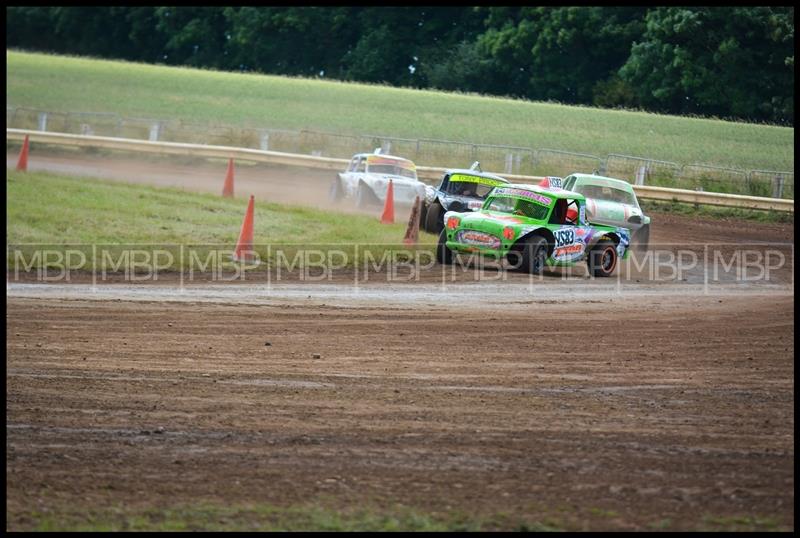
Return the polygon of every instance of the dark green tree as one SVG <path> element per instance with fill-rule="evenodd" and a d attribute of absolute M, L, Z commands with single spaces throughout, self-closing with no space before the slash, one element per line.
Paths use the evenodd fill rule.
<path fill-rule="evenodd" d="M 63 42 L 57 38 L 54 32 L 54 8 L 33 6 L 18 7 L 7 7 L 7 48 L 14 47 L 30 47 L 42 51 L 51 51 L 55 52 L 61 50 Z"/>
<path fill-rule="evenodd" d="M 637 100 L 644 108 L 672 113 L 689 113 L 793 124 L 794 44 L 794 7 L 721 7 L 689 8 L 667 7 L 650 10 L 646 18 L 646 30 L 632 47 L 630 57 L 619 73 L 634 91 Z"/>
<path fill-rule="evenodd" d="M 220 68 L 225 66 L 225 52 L 227 24 L 222 8 L 212 7 L 160 7 L 155 10 L 156 31 L 167 38 L 164 47 L 163 62 L 170 64 L 200 67 Z"/>
<path fill-rule="evenodd" d="M 361 8 L 341 7 L 326 8 L 320 7 L 290 7 L 286 8 L 268 7 L 244 7 L 240 8 L 226 8 L 224 12 L 228 25 L 228 66 L 239 69 L 257 70 L 269 73 L 310 76 L 316 76 L 323 72 L 325 77 L 344 78 L 343 57 L 358 39 L 357 14 Z"/>
<path fill-rule="evenodd" d="M 533 7 L 510 12 L 509 8 L 494 8 L 487 19 L 489 29 L 478 39 L 478 51 L 493 61 L 496 83 L 492 91 L 496 93 L 506 92 L 517 96 L 540 100 L 552 100 L 569 103 L 592 103 L 598 93 L 603 93 L 608 101 L 608 86 L 617 71 L 627 60 L 631 43 L 644 29 L 645 7 Z"/>

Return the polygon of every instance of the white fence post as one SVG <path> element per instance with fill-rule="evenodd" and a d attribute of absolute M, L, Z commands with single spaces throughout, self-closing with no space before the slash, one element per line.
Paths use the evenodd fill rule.
<path fill-rule="evenodd" d="M 156 122 L 151 125 L 149 133 L 149 141 L 153 142 L 158 141 L 159 137 L 160 125 L 160 123 Z"/>
<path fill-rule="evenodd" d="M 784 179 L 783 174 L 777 174 L 774 179 L 773 188 L 773 198 L 782 198 Z"/>
<path fill-rule="evenodd" d="M 635 178 L 635 185 L 641 186 L 645 185 L 645 179 L 647 172 L 646 166 L 640 166 L 637 170 Z"/>
<path fill-rule="evenodd" d="M 43 112 L 38 114 L 38 130 L 41 131 L 47 131 L 47 112 Z"/>
<path fill-rule="evenodd" d="M 513 173 L 513 163 L 514 155 L 510 153 L 507 153 L 505 157 L 505 166 L 504 173 L 510 174 Z"/>
<path fill-rule="evenodd" d="M 269 149 L 269 134 L 267 131 L 266 133 L 262 133 L 260 140 L 260 147 L 262 151 L 268 151 Z"/>

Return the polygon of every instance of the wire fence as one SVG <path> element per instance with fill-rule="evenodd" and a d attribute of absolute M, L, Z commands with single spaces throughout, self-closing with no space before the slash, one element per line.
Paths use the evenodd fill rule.
<path fill-rule="evenodd" d="M 419 165 L 453 168 L 467 168 L 475 161 L 480 161 L 483 169 L 505 174 L 565 176 L 575 172 L 596 173 L 625 180 L 637 184 L 789 199 L 794 199 L 794 173 L 790 171 L 744 170 L 697 163 L 685 164 L 621 154 L 610 154 L 604 157 L 554 149 L 482 144 L 434 139 L 411 139 L 369 134 L 355 135 L 309 130 L 289 130 L 206 124 L 154 118 L 126 118 L 115 114 L 83 112 L 52 112 L 29 108 L 7 106 L 7 127 L 44 131 L 162 141 L 229 146 L 349 159 L 354 153 L 371 151 L 380 146 L 384 152 L 409 158 Z"/>

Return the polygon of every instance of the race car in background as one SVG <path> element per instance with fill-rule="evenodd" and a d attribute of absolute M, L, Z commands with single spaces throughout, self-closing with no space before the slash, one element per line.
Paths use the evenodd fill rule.
<path fill-rule="evenodd" d="M 627 257 L 630 234 L 628 228 L 590 224 L 585 219 L 585 197 L 578 193 L 561 189 L 551 189 L 535 185 L 515 184 L 493 188 L 480 211 L 457 212 L 449 211 L 444 214 L 445 227 L 440 234 L 436 253 L 439 263 L 452 264 L 454 252 L 476 253 L 496 259 L 506 259 L 512 267 L 539 275 L 546 265 L 572 265 L 585 260 L 592 275 L 604 277 L 612 276 L 619 258 Z M 569 219 L 570 209 L 574 210 L 575 219 Z"/>
<path fill-rule="evenodd" d="M 649 245 L 650 217 L 644 215 L 631 184 L 622 180 L 590 174 L 573 173 L 561 181 L 561 188 L 582 194 L 586 199 L 586 218 L 590 223 L 629 228 L 632 234 L 631 244 L 633 248 L 647 250 Z"/>
<path fill-rule="evenodd" d="M 426 231 L 438 235 L 444 227 L 444 214 L 448 211 L 476 211 L 481 208 L 485 199 L 494 187 L 509 184 L 508 180 L 496 175 L 480 171 L 480 162 L 474 162 L 470 169 L 449 169 L 445 171 L 438 187 L 426 186 L 426 194 L 421 214 L 421 228 Z"/>
<path fill-rule="evenodd" d="M 417 195 L 423 201 L 425 197 L 425 184 L 418 180 L 415 163 L 407 159 L 382 153 L 378 147 L 373 153 L 360 153 L 353 156 L 345 171 L 338 174 L 330 186 L 329 199 L 334 203 L 346 199 L 355 199 L 357 208 L 364 208 L 383 205 L 387 195 L 389 181 L 392 180 L 394 203 L 412 205 Z"/>

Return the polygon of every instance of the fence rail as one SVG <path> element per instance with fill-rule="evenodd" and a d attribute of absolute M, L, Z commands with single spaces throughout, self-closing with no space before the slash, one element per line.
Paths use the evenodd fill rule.
<path fill-rule="evenodd" d="M 7 127 L 44 131 L 157 141 L 227 146 L 334 158 L 349 159 L 353 154 L 381 147 L 384 151 L 409 158 L 418 164 L 440 167 L 467 167 L 477 159 L 485 169 L 491 169 L 503 174 L 526 175 L 567 175 L 573 172 L 594 172 L 623 179 L 634 184 L 766 197 L 794 199 L 794 173 L 789 171 L 742 170 L 699 163 L 683 164 L 630 155 L 610 154 L 604 157 L 555 149 L 515 147 L 431 139 L 408 139 L 376 134 L 354 135 L 308 130 L 295 131 L 253 127 L 235 127 L 227 125 L 204 125 L 178 120 L 165 120 L 154 118 L 125 118 L 115 114 L 83 112 L 58 113 L 23 107 L 7 107 Z"/>
<path fill-rule="evenodd" d="M 27 134 L 32 142 L 98 148 L 116 150 L 145 152 L 166 155 L 176 155 L 218 158 L 234 158 L 257 162 L 318 168 L 333 170 L 342 170 L 349 161 L 345 159 L 244 148 L 169 142 L 161 142 L 47 132 L 7 128 L 7 140 L 21 141 Z M 794 212 L 794 200 L 726 194 L 648 186 L 634 186 L 637 196 L 642 199 L 669 200 L 689 203 L 753 209 L 761 209 Z M 423 179 L 434 180 L 440 177 L 446 168 L 419 166 L 418 175 Z M 542 176 L 535 176 L 504 174 L 509 180 L 517 182 L 538 182 Z"/>

